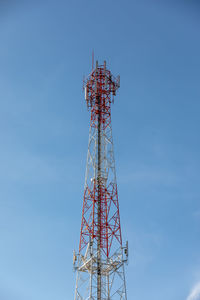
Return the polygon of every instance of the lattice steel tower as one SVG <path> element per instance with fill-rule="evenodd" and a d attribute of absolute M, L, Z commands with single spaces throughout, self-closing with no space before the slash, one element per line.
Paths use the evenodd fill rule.
<path fill-rule="evenodd" d="M 123 248 L 122 241 L 117 188 L 111 122 L 111 108 L 116 92 L 120 85 L 119 75 L 116 79 L 106 67 L 106 61 L 103 65 L 99 65 L 96 61 L 96 66 L 84 82 L 86 104 L 91 113 L 90 130 L 84 192 L 79 249 L 77 255 L 74 251 L 73 263 L 77 274 L 75 293 L 75 300 L 127 300 L 124 265 L 128 258 L 128 242 Z"/>

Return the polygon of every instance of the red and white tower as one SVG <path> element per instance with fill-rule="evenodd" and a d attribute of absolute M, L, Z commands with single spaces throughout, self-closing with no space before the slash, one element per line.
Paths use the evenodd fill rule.
<path fill-rule="evenodd" d="M 96 61 L 96 66 L 89 75 L 84 83 L 86 104 L 91 113 L 90 129 L 86 171 L 84 192 L 81 227 L 79 249 L 78 254 L 74 253 L 73 263 L 77 274 L 75 294 L 75 300 L 127 300 L 124 269 L 124 265 L 128 258 L 128 242 L 124 248 L 122 242 L 120 219 L 117 186 L 116 179 L 111 122 L 111 108 L 116 92 L 120 85 L 120 80 L 119 75 L 116 79 L 106 67 L 106 61 L 103 65 L 99 65 Z"/>

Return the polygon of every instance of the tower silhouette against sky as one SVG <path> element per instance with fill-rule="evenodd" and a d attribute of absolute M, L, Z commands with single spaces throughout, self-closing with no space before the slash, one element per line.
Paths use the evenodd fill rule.
<path fill-rule="evenodd" d="M 77 273 L 75 293 L 75 300 L 127 300 L 124 266 L 128 259 L 128 241 L 124 247 L 122 241 L 118 197 L 112 136 L 111 115 L 111 105 L 114 101 L 114 97 L 118 88 L 120 87 L 120 80 L 119 76 L 115 78 L 106 67 L 106 62 L 102 65 L 98 65 L 98 60 L 95 67 L 84 82 L 85 98 L 87 106 L 91 113 L 89 140 L 85 181 L 80 235 L 79 250 L 77 254 L 74 251 L 73 261 L 74 267 Z"/>

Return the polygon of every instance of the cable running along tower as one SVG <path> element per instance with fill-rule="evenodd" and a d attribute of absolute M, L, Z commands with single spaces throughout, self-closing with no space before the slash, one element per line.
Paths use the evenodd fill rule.
<path fill-rule="evenodd" d="M 116 79 L 106 67 L 106 61 L 103 65 L 99 65 L 96 61 L 96 66 L 84 82 L 85 96 L 87 106 L 91 113 L 89 141 L 87 159 L 81 226 L 79 249 L 77 255 L 74 251 L 73 263 L 77 274 L 75 293 L 75 300 L 127 300 L 124 266 L 128 259 L 128 242 L 123 248 L 122 241 L 119 208 L 116 178 L 112 136 L 111 117 L 111 103 L 113 103 L 116 92 L 120 85 L 120 80 L 119 75 Z"/>

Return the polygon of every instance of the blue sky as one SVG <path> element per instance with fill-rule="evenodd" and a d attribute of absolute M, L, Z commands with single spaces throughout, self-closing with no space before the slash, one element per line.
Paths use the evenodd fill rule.
<path fill-rule="evenodd" d="M 78 248 L 89 125 L 89 118 L 82 91 L 82 77 L 91 71 L 91 55 L 94 48 L 95 58 L 102 62 L 105 58 L 114 75 L 121 75 L 121 86 L 112 109 L 113 132 L 123 239 L 129 241 L 129 264 L 126 270 L 128 300 L 190 300 L 199 299 L 200 265 L 200 173 L 200 144 L 199 137 L 200 123 L 199 119 L 200 111 L 200 1 L 135 0 L 131 1 L 61 1 L 36 1 L 0 1 L 0 136 L 1 140 L 0 159 L 0 300 L 55 300 L 73 299 L 74 294 L 75 278 L 72 267 L 72 250 Z"/>

